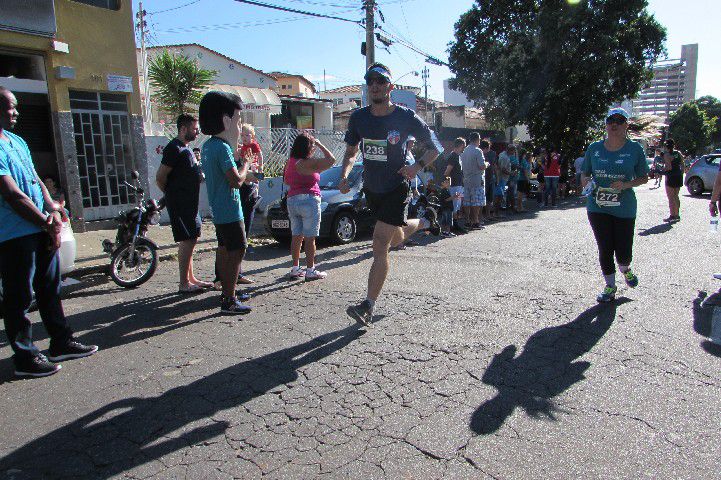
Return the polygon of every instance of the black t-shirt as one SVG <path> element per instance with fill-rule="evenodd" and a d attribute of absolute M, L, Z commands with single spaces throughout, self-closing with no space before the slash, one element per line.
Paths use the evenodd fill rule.
<path fill-rule="evenodd" d="M 168 176 L 165 191 L 166 202 L 172 207 L 179 208 L 188 207 L 197 209 L 199 196 L 200 184 L 202 180 L 202 173 L 201 168 L 192 151 L 176 138 L 169 142 L 164 149 L 161 164 L 168 166 L 172 169 Z"/>
<path fill-rule="evenodd" d="M 452 152 L 447 162 L 447 166 L 451 166 L 452 169 L 449 175 L 451 179 L 451 186 L 457 187 L 458 186 L 463 186 L 463 177 L 462 168 L 459 155 L 455 152 Z"/>
<path fill-rule="evenodd" d="M 453 210 L 453 205 L 452 201 L 448 201 L 452 198 L 448 189 L 442 188 L 438 194 L 438 199 L 442 210 Z"/>
<path fill-rule="evenodd" d="M 345 143 L 354 146 L 359 145 L 364 167 L 364 188 L 373 193 L 387 193 L 400 186 L 404 179 L 398 172 L 405 164 L 407 138 L 412 135 L 416 138 L 417 143 L 440 153 L 443 149 L 432 131 L 412 110 L 396 104 L 394 109 L 390 114 L 383 116 L 375 116 L 371 114 L 370 107 L 364 107 L 352 113 L 349 120 L 348 129 L 345 135 Z"/>

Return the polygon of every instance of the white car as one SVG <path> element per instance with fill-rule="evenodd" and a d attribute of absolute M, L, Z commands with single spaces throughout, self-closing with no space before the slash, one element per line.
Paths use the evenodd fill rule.
<path fill-rule="evenodd" d="M 59 255 L 59 262 L 61 277 L 69 273 L 74 269 L 77 251 L 76 240 L 71 225 L 69 221 L 64 221 L 61 233 L 61 245 L 58 251 Z M 3 291 L 2 282 L 0 282 L 0 313 L 2 310 Z"/>

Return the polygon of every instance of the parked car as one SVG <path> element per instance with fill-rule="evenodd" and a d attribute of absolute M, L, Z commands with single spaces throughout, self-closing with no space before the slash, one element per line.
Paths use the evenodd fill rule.
<path fill-rule="evenodd" d="M 61 233 L 61 244 L 58 251 L 60 272 L 63 277 L 74 269 L 77 249 L 76 242 L 72 228 L 69 221 L 63 222 L 63 227 Z M 2 282 L 0 282 L 0 315 L 2 312 L 2 307 L 3 293 Z"/>
<path fill-rule="evenodd" d="M 348 178 L 351 189 L 345 195 L 338 190 L 342 166 L 335 166 L 321 173 L 319 184 L 321 191 L 321 222 L 319 236 L 331 239 L 334 243 L 345 244 L 353 241 L 359 232 L 370 230 L 374 224 L 374 219 L 367 207 L 364 195 L 362 191 L 363 182 L 362 178 L 363 164 L 359 162 L 354 164 Z M 274 239 L 282 243 L 289 243 L 291 237 L 290 222 L 287 212 L 281 208 L 280 201 L 276 201 L 268 207 L 266 218 L 266 226 L 268 231 Z M 410 207 L 408 216 L 413 216 L 415 209 Z M 419 189 L 423 186 L 422 178 L 418 177 Z"/>
<path fill-rule="evenodd" d="M 707 191 L 712 191 L 716 176 L 719 170 L 719 166 L 721 162 L 721 154 L 710 154 L 708 155 L 703 155 L 694 162 L 686 174 L 684 183 L 688 191 L 692 195 L 697 196 Z"/>

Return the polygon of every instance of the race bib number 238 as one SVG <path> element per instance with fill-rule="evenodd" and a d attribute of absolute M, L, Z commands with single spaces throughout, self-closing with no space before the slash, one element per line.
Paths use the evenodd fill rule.
<path fill-rule="evenodd" d="M 364 138 L 362 143 L 363 147 L 363 154 L 364 160 L 387 162 L 388 157 L 387 152 L 388 144 L 387 140 L 373 140 Z"/>

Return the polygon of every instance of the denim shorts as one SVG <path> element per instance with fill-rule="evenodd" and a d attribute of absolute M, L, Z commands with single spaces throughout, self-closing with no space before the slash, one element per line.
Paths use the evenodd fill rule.
<path fill-rule="evenodd" d="M 505 194 L 505 192 L 507 180 L 502 179 L 498 181 L 496 185 L 495 196 L 503 198 Z"/>
<path fill-rule="evenodd" d="M 321 215 L 321 197 L 309 194 L 298 194 L 287 198 L 287 205 L 291 228 L 291 234 L 294 236 L 317 237 L 319 234 Z"/>

